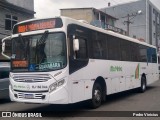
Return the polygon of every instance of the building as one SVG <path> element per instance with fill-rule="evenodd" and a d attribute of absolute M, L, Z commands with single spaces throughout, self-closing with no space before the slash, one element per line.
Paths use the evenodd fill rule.
<path fill-rule="evenodd" d="M 93 8 L 71 8 L 67 9 L 61 9 L 61 15 L 64 16 L 70 17 L 76 19 L 81 20 L 85 20 L 89 23 L 90 23 L 94 20 L 100 20 L 105 23 L 114 26 L 114 24 L 116 20 L 116 18 L 106 14 L 106 13 L 103 12 L 97 9 Z"/>
<path fill-rule="evenodd" d="M 137 1 L 123 4 L 120 4 L 115 6 L 111 6 L 104 8 L 100 9 L 107 14 L 114 16 L 114 17 L 118 18 L 117 22 L 116 22 L 115 26 L 123 29 L 127 31 L 128 31 L 129 28 L 129 36 L 132 37 L 136 38 L 142 41 L 144 41 L 155 46 L 160 47 L 160 10 L 153 5 L 149 0 L 141 0 Z M 127 25 L 128 26 L 128 30 L 127 27 Z M 140 13 L 142 14 L 139 14 Z M 128 25 L 127 24 L 128 22 Z"/>
<path fill-rule="evenodd" d="M 34 10 L 34 0 L 1 0 L 0 3 L 0 41 L 5 37 L 11 35 L 12 29 L 14 24 L 16 24 L 16 23 L 24 20 L 33 18 L 35 13 Z M 0 53 L 0 60 L 3 60 L 4 58 Z M 1 41 L 0 43 L 0 48 L 1 46 Z M 0 51 L 1 53 L 1 48 Z"/>
<path fill-rule="evenodd" d="M 80 20 L 84 20 L 93 25 L 99 27 L 106 29 L 109 29 L 113 31 L 118 32 L 122 34 L 126 34 L 126 32 L 116 27 L 115 28 L 115 23 L 117 19 L 117 18 L 107 14 L 106 13 L 102 11 L 91 7 L 92 8 L 73 8 L 65 9 L 61 9 L 61 15 L 64 16 L 70 17 L 76 19 Z"/>

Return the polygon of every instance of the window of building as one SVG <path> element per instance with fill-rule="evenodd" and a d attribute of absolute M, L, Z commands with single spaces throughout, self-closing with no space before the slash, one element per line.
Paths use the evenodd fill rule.
<path fill-rule="evenodd" d="M 134 36 L 132 37 L 136 39 L 136 35 L 132 35 Z"/>
<path fill-rule="evenodd" d="M 154 39 L 156 37 L 156 33 L 154 33 L 153 37 L 154 35 Z"/>
<path fill-rule="evenodd" d="M 18 22 L 18 17 L 10 15 L 6 15 L 5 22 L 5 30 L 12 30 L 14 25 Z"/>
<path fill-rule="evenodd" d="M 154 19 L 153 22 L 154 26 L 156 24 Z"/>
<path fill-rule="evenodd" d="M 153 9 L 153 13 L 155 13 L 155 9 Z"/>

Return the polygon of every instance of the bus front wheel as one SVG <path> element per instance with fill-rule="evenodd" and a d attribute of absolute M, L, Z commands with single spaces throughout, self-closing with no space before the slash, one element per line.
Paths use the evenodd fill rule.
<path fill-rule="evenodd" d="M 95 83 L 93 87 L 92 94 L 92 98 L 90 102 L 91 102 L 91 107 L 95 109 L 96 108 L 97 108 L 101 105 L 102 101 L 102 89 L 99 83 Z"/>

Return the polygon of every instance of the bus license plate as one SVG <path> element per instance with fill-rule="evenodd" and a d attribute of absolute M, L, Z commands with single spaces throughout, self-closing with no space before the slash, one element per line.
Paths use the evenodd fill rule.
<path fill-rule="evenodd" d="M 29 99 L 33 99 L 34 98 L 33 94 L 24 94 L 24 98 Z"/>

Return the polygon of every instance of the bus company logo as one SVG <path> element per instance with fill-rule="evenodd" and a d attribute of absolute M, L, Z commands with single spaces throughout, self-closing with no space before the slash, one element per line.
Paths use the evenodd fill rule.
<path fill-rule="evenodd" d="M 111 66 L 110 69 L 111 72 L 121 72 L 122 71 L 122 67 L 118 66 Z"/>
<path fill-rule="evenodd" d="M 13 88 L 18 89 L 25 89 L 27 87 L 20 85 L 14 85 Z"/>
<path fill-rule="evenodd" d="M 10 112 L 2 112 L 2 117 L 6 117 L 4 118 L 9 117 L 13 117 L 11 115 L 13 114 Z"/>

